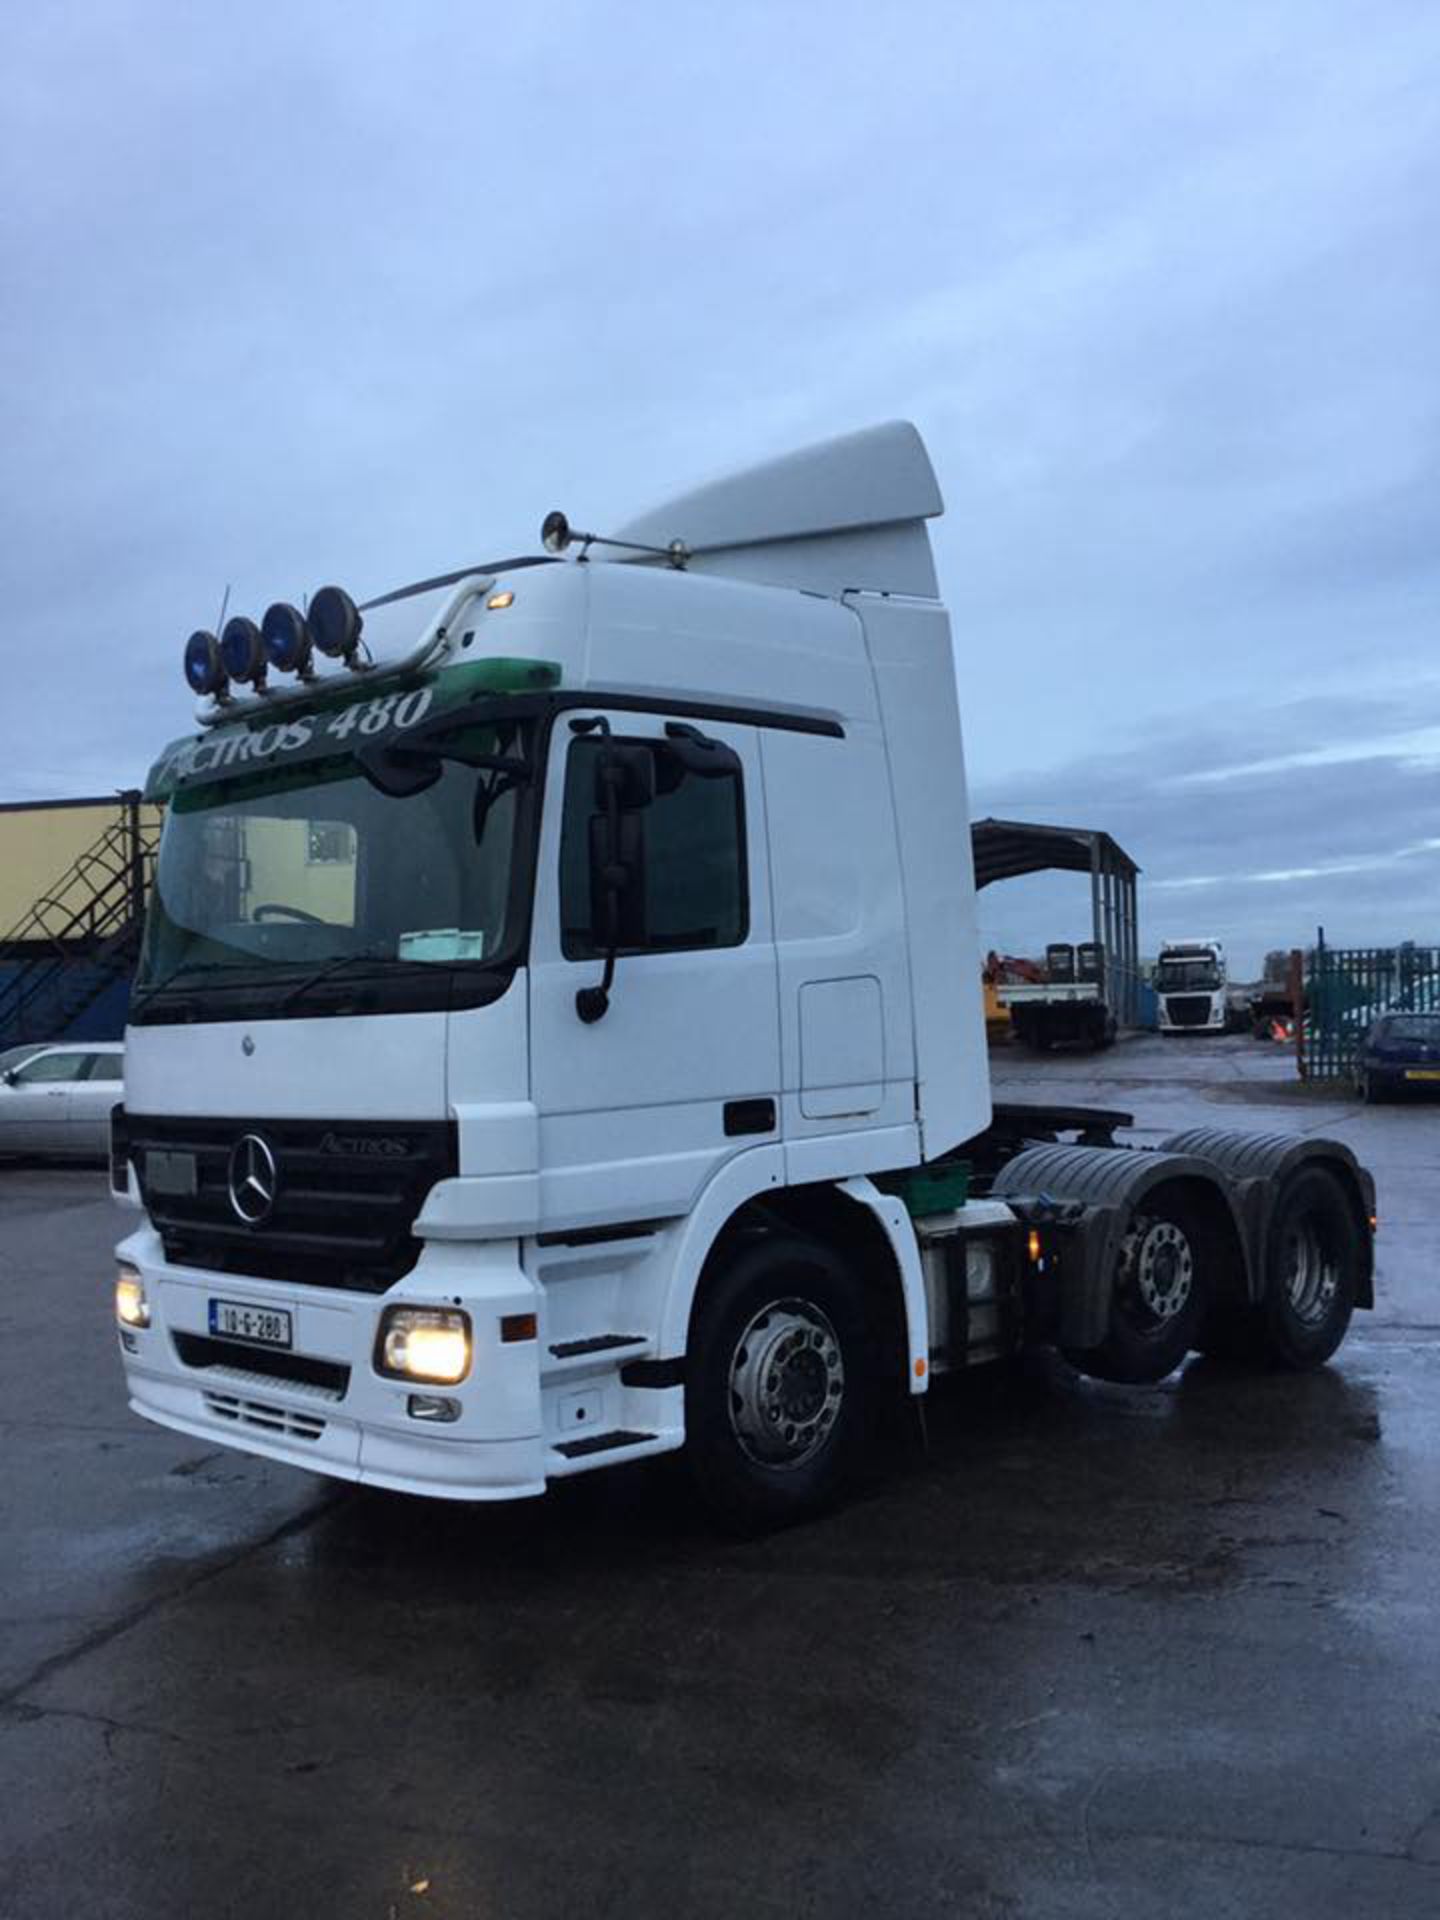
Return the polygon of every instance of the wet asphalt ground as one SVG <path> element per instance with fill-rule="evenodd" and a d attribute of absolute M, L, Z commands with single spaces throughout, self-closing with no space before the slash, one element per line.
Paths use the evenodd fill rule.
<path fill-rule="evenodd" d="M 0 1909 L 7 1920 L 191 1916 L 471 1916 L 956 1914 L 970 1916 L 1423 1917 L 1440 1914 L 1439 1323 L 1436 1270 L 1440 1105 L 1363 1109 L 1298 1089 L 1286 1057 L 1249 1041 L 1146 1038 L 1101 1058 L 1000 1056 L 1002 1096 L 1092 1100 L 1133 1110 L 1145 1141 L 1201 1120 L 1338 1132 L 1377 1172 L 1381 1214 L 1379 1311 L 1361 1317 L 1335 1364 L 1313 1377 L 1253 1376 L 1197 1361 L 1155 1390 L 1097 1388 L 1053 1364 L 978 1374 L 932 1398 L 927 1428 L 844 1512 L 774 1539 L 737 1544 L 712 1532 L 668 1469 L 591 1476 L 526 1506 L 466 1510 L 368 1495 L 148 1428 L 126 1411 L 110 1316 L 111 1244 L 125 1225 L 96 1172 L 0 1168 Z"/>

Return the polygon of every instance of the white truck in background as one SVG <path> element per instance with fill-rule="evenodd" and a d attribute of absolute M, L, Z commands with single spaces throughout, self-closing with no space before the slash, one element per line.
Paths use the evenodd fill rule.
<path fill-rule="evenodd" d="M 358 606 L 337 587 L 191 637 L 184 656 L 200 727 L 160 755 L 148 791 L 168 807 L 127 1040 L 126 1107 L 115 1114 L 111 1183 L 137 1214 L 117 1253 L 116 1330 L 133 1409 L 179 1431 L 364 1484 L 467 1501 L 535 1496 L 557 1478 L 683 1448 L 710 1503 L 750 1525 L 796 1517 L 835 1495 L 870 1442 L 876 1403 L 1029 1343 L 1055 1343 L 1097 1377 L 1153 1381 L 1199 1346 L 1245 1347 L 1297 1368 L 1323 1363 L 1372 1294 L 1373 1183 L 1341 1143 L 1203 1128 L 1141 1153 L 1114 1144 L 1129 1116 L 1090 1109 L 991 1106 L 955 656 L 925 524 L 943 505 L 919 434 L 899 423 L 814 447 L 676 499 L 607 542 L 548 516 L 541 554 L 462 568 Z M 961 685 L 986 657 L 961 641 Z"/>
<path fill-rule="evenodd" d="M 1160 1032 L 1224 1033 L 1230 1025 L 1228 977 L 1223 946 L 1217 938 L 1197 938 L 1160 943 L 1154 984 L 1158 1002 Z"/>

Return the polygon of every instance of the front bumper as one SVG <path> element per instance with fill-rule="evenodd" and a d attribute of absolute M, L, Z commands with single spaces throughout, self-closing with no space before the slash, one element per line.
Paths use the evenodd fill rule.
<path fill-rule="evenodd" d="M 132 1409 L 148 1419 L 197 1437 L 358 1483 L 451 1499 L 477 1501 L 534 1496 L 546 1489 L 538 1343 L 500 1341 L 501 1316 L 536 1312 L 536 1289 L 520 1268 L 516 1241 L 427 1246 L 413 1271 L 385 1295 L 344 1292 L 169 1265 L 155 1230 L 146 1226 L 121 1243 L 116 1254 L 140 1272 L 150 1309 L 150 1326 L 119 1333 Z M 385 1308 L 397 1304 L 464 1307 L 472 1319 L 473 1355 L 469 1375 L 456 1387 L 432 1389 L 378 1375 L 372 1365 L 378 1321 Z M 319 1386 L 267 1374 L 264 1349 L 255 1349 L 253 1366 L 228 1353 L 222 1364 L 186 1365 L 177 1349 L 176 1335 L 208 1338 L 212 1297 L 290 1311 L 294 1353 L 349 1371 L 343 1386 Z M 458 1420 L 442 1427 L 418 1422 L 406 1411 L 411 1394 L 441 1391 L 461 1404 Z"/>

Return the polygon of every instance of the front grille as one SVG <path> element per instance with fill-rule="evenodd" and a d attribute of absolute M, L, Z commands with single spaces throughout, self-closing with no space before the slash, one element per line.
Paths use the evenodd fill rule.
<path fill-rule="evenodd" d="M 249 1398 L 206 1390 L 202 1396 L 208 1411 L 219 1418 L 275 1436 L 314 1442 L 324 1434 L 327 1424 L 324 1418 Z"/>
<path fill-rule="evenodd" d="M 188 1119 L 130 1114 L 128 1146 L 146 1208 L 172 1263 L 307 1285 L 382 1293 L 413 1267 L 420 1251 L 413 1224 L 433 1184 L 457 1172 L 456 1132 L 452 1122 L 358 1122 Z M 260 1224 L 249 1225 L 236 1215 L 229 1191 L 231 1152 L 246 1135 L 259 1136 L 276 1164 L 274 1205 Z"/>
<path fill-rule="evenodd" d="M 180 1332 L 172 1336 L 177 1355 L 185 1366 L 199 1370 L 219 1368 L 253 1378 L 279 1380 L 323 1391 L 329 1398 L 342 1399 L 349 1386 L 350 1367 L 282 1350 L 270 1350 L 254 1345 Z"/>
<path fill-rule="evenodd" d="M 1210 1018 L 1211 1001 L 1208 995 L 1193 996 L 1177 996 L 1167 997 L 1167 1011 L 1172 1024 L 1183 1026 L 1197 1026 L 1206 1024 Z"/>

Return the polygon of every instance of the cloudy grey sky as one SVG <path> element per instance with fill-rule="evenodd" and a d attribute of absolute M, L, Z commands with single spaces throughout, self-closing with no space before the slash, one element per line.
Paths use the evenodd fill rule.
<path fill-rule="evenodd" d="M 1334 940 L 1440 938 L 1440 240 L 1440 10 L 1427 4 L 846 4 L 265 5 L 232 10 L 80 1 L 6 14 L 0 169 L 2 799 L 101 791 L 137 780 L 156 746 L 189 721 L 177 652 L 191 626 L 212 622 L 225 581 L 242 609 L 337 578 L 360 593 L 524 545 L 551 504 L 603 524 L 722 467 L 881 418 L 911 416 L 927 436 L 948 504 L 935 541 L 956 631 L 975 811 L 1109 827 L 1144 866 L 1143 936 L 1218 931 L 1249 961 L 1324 924 Z M 981 904 L 987 940 L 1015 951 L 1082 929 L 1083 894 L 1061 882 L 991 890 Z"/>

